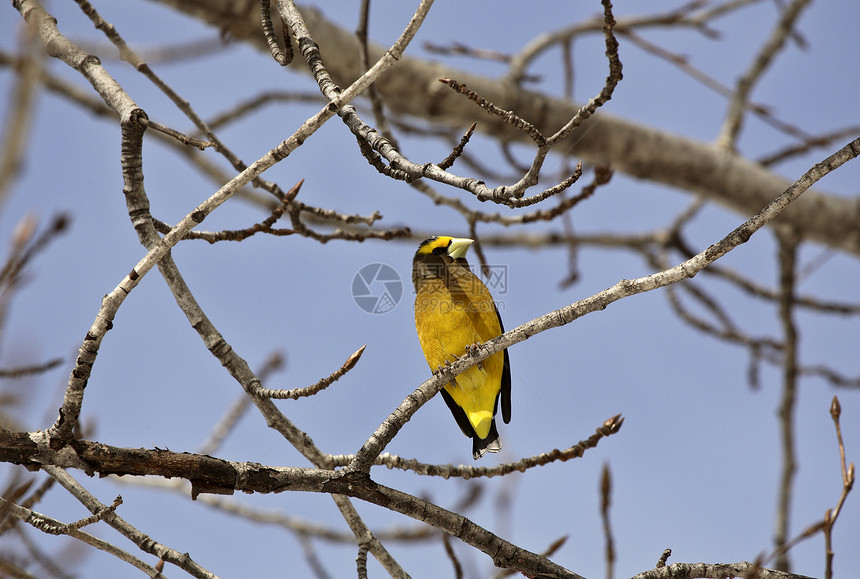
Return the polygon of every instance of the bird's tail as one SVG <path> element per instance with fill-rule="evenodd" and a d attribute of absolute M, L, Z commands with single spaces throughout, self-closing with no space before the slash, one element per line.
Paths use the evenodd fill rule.
<path fill-rule="evenodd" d="M 502 443 L 495 424 L 495 420 L 493 420 L 487 437 L 483 439 L 479 438 L 474 432 L 472 433 L 473 447 L 473 458 L 476 460 L 484 456 L 487 452 L 496 453 L 500 451 L 502 447 Z"/>

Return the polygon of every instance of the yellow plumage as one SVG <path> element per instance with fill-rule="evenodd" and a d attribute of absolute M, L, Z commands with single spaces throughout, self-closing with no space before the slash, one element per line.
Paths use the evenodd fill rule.
<path fill-rule="evenodd" d="M 433 237 L 420 244 L 413 261 L 413 281 L 416 290 L 415 321 L 420 344 L 429 366 L 434 370 L 462 356 L 469 347 L 499 336 L 503 331 L 501 319 L 489 290 L 470 270 L 464 256 L 472 240 L 447 237 Z M 488 452 L 497 452 L 502 448 L 494 420 L 500 397 L 502 404 L 502 416 L 506 423 L 510 421 L 510 371 L 508 355 L 505 349 L 460 374 L 442 390 L 442 395 L 463 433 L 473 439 L 473 455 L 476 460 Z"/>

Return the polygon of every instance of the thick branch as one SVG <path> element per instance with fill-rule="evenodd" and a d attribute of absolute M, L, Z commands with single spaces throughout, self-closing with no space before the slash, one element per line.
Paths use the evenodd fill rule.
<path fill-rule="evenodd" d="M 146 475 L 188 479 L 192 485 L 192 497 L 200 493 L 231 494 L 235 491 L 266 493 L 280 492 L 285 490 L 320 491 L 322 486 L 335 472 L 310 468 L 288 467 L 268 467 L 255 463 L 242 463 L 224 460 L 205 455 L 175 452 L 162 449 L 122 448 L 85 440 L 73 440 L 59 452 L 50 448 L 50 438 L 46 432 L 22 433 L 0 431 L 0 462 L 20 464 L 32 469 L 47 465 L 84 470 L 89 475 L 123 475 L 142 476 Z"/>
<path fill-rule="evenodd" d="M 168 450 L 120 448 L 85 440 L 73 440 L 59 452 L 52 449 L 47 432 L 19 433 L 0 431 L 0 461 L 22 464 L 30 468 L 61 467 L 84 469 L 88 474 L 149 475 L 185 478 L 191 482 L 193 497 L 202 492 L 228 494 L 236 491 L 266 493 L 289 491 L 314 492 L 358 498 L 431 525 L 477 548 L 491 557 L 496 565 L 503 568 L 514 568 L 530 576 L 542 574 L 573 579 L 583 578 L 539 555 L 520 548 L 495 535 L 461 515 L 419 498 L 376 483 L 363 473 L 292 467 L 272 467 L 254 463 L 240 463 L 197 454 L 173 452 Z"/>
<path fill-rule="evenodd" d="M 752 563 L 741 562 L 733 564 L 712 564 L 700 563 L 694 564 L 680 563 L 659 567 L 636 575 L 630 579 L 690 579 L 697 578 L 720 579 L 728 577 L 742 577 L 753 576 L 759 579 L 812 579 L 806 576 L 759 567 Z"/>
<path fill-rule="evenodd" d="M 547 576 L 583 579 L 578 575 L 538 555 L 515 546 L 460 515 L 419 498 L 376 483 L 361 473 L 307 468 L 266 466 L 256 463 L 240 463 L 202 455 L 159 450 L 120 448 L 89 441 L 75 440 L 60 453 L 51 449 L 46 432 L 14 433 L 0 430 L 0 460 L 37 468 L 47 465 L 52 472 L 58 467 L 87 468 L 89 474 L 155 475 L 165 477 L 181 477 L 191 481 L 193 492 L 231 492 L 235 490 L 264 493 L 290 491 L 327 493 L 358 498 L 429 524 L 479 549 L 491 557 L 498 567 L 516 569 L 529 576 Z M 678 578 L 742 576 L 752 565 L 744 562 L 730 565 L 690 564 L 676 564 L 658 568 L 636 575 L 637 579 L 667 579 Z M 761 568 L 756 576 L 765 579 L 809 579 L 802 576 Z"/>

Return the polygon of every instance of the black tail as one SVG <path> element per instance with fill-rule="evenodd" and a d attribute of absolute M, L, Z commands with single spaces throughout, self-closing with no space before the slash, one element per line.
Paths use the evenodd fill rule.
<path fill-rule="evenodd" d="M 479 438 L 476 433 L 472 432 L 473 448 L 473 458 L 476 460 L 480 458 L 488 452 L 495 453 L 500 451 L 502 447 L 502 443 L 494 421 L 493 419 L 487 438 L 483 439 Z"/>

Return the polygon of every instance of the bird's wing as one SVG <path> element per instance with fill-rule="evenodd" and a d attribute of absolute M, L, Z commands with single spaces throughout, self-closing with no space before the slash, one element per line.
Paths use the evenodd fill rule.
<path fill-rule="evenodd" d="M 503 371 L 501 378 L 501 386 L 500 393 L 503 419 L 506 424 L 510 422 L 511 418 L 511 379 L 510 364 L 508 350 L 504 349 Z M 498 318 L 501 334 L 505 332 L 503 323 L 497 307 L 494 305 L 495 311 Z"/>

